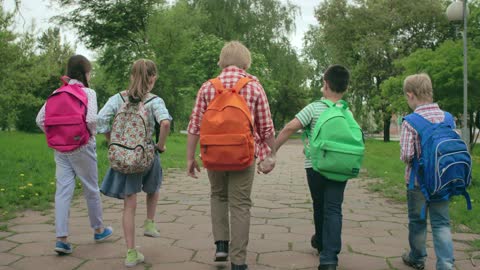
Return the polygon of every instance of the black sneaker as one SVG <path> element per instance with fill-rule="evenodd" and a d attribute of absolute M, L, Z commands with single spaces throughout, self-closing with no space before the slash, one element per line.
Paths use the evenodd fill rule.
<path fill-rule="evenodd" d="M 215 244 L 216 244 L 216 248 L 215 257 L 214 261 L 219 262 L 223 261 L 227 261 L 228 257 L 229 249 L 229 242 L 227 241 L 216 241 Z"/>
<path fill-rule="evenodd" d="M 241 265 L 237 265 L 232 263 L 231 266 L 231 270 L 248 270 L 248 265 L 245 264 Z"/>
<path fill-rule="evenodd" d="M 322 250 L 322 248 L 318 243 L 316 239 L 316 234 L 313 234 L 311 238 L 311 244 L 312 248 L 316 249 L 318 252 L 319 254 Z"/>
<path fill-rule="evenodd" d="M 402 259 L 405 265 L 406 265 L 413 268 L 414 269 L 418 270 L 422 270 L 425 268 L 425 264 L 422 262 L 414 262 L 411 258 L 408 252 L 407 252 L 402 255 Z"/>
<path fill-rule="evenodd" d="M 318 268 L 318 270 L 336 270 L 337 268 L 338 267 L 334 264 L 329 264 L 325 265 L 320 265 Z"/>

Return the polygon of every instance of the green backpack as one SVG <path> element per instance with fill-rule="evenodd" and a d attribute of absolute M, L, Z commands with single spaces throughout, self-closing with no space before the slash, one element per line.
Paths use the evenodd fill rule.
<path fill-rule="evenodd" d="M 313 169 L 329 179 L 337 181 L 347 181 L 348 179 L 356 177 L 359 173 L 363 159 L 365 147 L 362 130 L 353 117 L 352 113 L 348 109 L 348 103 L 343 100 L 339 100 L 336 104 L 329 100 L 320 100 L 329 107 L 320 116 L 317 121 L 309 139 L 309 152 L 312 163 Z"/>

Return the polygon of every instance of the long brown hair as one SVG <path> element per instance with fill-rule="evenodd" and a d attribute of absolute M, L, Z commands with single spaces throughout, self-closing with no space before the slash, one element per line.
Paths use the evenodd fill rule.
<path fill-rule="evenodd" d="M 157 69 L 155 64 L 153 61 L 146 59 L 139 59 L 133 63 L 132 67 L 131 72 L 130 84 L 128 88 L 128 94 L 130 99 L 134 101 L 138 101 L 142 100 L 146 96 L 149 91 L 150 86 L 152 77 L 157 75 Z"/>
<path fill-rule="evenodd" d="M 68 61 L 67 68 L 67 76 L 72 79 L 78 80 L 78 81 L 82 82 L 85 87 L 89 87 L 86 75 L 88 73 L 92 70 L 92 67 L 90 61 L 85 57 L 81 55 L 75 55 L 71 57 L 70 57 Z"/>

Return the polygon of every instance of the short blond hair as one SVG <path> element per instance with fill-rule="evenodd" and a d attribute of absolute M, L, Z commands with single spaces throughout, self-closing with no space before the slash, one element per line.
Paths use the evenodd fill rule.
<path fill-rule="evenodd" d="M 251 54 L 249 50 L 243 44 L 238 41 L 230 41 L 225 44 L 221 51 L 218 64 L 222 69 L 232 65 L 245 70 L 249 68 L 251 64 Z"/>
<path fill-rule="evenodd" d="M 413 93 L 419 100 L 426 101 L 433 101 L 433 92 L 432 83 L 430 77 L 425 73 L 419 73 L 421 74 L 416 74 L 406 77 L 404 81 L 403 88 L 404 93 Z"/>

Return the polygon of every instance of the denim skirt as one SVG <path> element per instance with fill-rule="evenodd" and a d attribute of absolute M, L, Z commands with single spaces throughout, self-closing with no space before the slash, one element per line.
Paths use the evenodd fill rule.
<path fill-rule="evenodd" d="M 136 174 L 124 174 L 109 168 L 103 180 L 100 190 L 100 192 L 109 197 L 123 199 L 129 195 L 138 193 L 143 191 L 148 194 L 154 193 L 158 191 L 161 185 L 163 178 L 162 170 L 158 153 L 155 153 L 155 157 L 151 168 L 147 172 Z"/>

